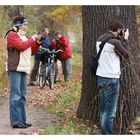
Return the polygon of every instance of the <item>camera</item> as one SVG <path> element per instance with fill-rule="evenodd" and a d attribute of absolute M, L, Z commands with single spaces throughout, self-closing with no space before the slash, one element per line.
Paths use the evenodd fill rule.
<path fill-rule="evenodd" d="M 59 42 L 59 38 L 57 36 L 55 39 L 56 42 Z"/>
<path fill-rule="evenodd" d="M 119 36 L 125 36 L 125 32 L 129 29 L 122 29 L 120 33 L 119 32 Z"/>
<path fill-rule="evenodd" d="M 45 40 L 45 36 L 42 35 L 42 33 L 38 32 L 37 35 L 41 35 L 41 39 L 38 41 L 43 42 L 41 41 Z"/>

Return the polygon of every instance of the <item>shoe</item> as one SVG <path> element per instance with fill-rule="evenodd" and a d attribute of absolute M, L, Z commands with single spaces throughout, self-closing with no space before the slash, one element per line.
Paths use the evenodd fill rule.
<path fill-rule="evenodd" d="M 25 126 L 30 127 L 33 125 L 29 123 L 24 123 Z"/>
<path fill-rule="evenodd" d="M 20 125 L 15 125 L 11 127 L 13 128 L 19 128 L 24 129 L 29 128 L 25 125 L 24 124 Z"/>

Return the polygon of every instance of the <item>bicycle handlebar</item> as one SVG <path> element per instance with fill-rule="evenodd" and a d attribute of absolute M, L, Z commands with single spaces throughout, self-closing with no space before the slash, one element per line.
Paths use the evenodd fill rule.
<path fill-rule="evenodd" d="M 64 52 L 60 49 L 58 50 L 52 50 L 52 51 L 48 49 L 44 48 L 39 48 L 39 49 L 38 53 L 41 54 L 45 53 L 52 54 L 56 54 L 60 52 Z"/>

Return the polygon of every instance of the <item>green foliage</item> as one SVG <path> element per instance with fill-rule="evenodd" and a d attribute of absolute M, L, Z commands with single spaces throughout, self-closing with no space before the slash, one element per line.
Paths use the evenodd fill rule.
<path fill-rule="evenodd" d="M 66 34 L 69 32 L 73 32 L 75 35 L 76 41 L 81 43 L 82 26 L 81 10 L 81 6 L 56 6 L 58 7 L 54 7 L 51 11 L 47 13 L 47 16 L 51 18 L 53 22 L 53 26 L 54 30 L 59 30 Z"/>
<path fill-rule="evenodd" d="M 44 133 L 46 134 L 53 135 L 57 134 L 58 135 L 70 135 L 71 133 L 71 135 L 75 134 L 75 128 L 73 127 L 75 127 L 73 122 L 70 120 L 68 120 L 70 121 L 66 123 L 68 124 L 63 125 L 65 124 L 58 124 L 60 123 L 56 124 L 48 125 L 48 127 L 46 128 Z"/>
<path fill-rule="evenodd" d="M 52 12 L 48 14 L 48 15 L 54 19 L 56 21 L 63 21 L 69 18 L 70 17 L 72 16 L 70 15 L 76 16 L 80 16 L 81 14 L 81 10 L 80 6 L 61 6 L 56 8 L 52 11 Z M 74 14 L 76 15 L 73 15 Z"/>
<path fill-rule="evenodd" d="M 38 19 L 39 17 L 38 18 L 37 14 L 39 10 L 39 7 L 37 6 L 25 6 L 24 10 L 25 12 L 24 11 L 25 16 L 28 20 L 29 24 L 28 27 L 28 31 L 26 32 L 30 35 L 32 35 L 36 33 L 37 31 L 38 33 L 38 29 L 37 29 L 40 23 L 40 20 Z"/>
<path fill-rule="evenodd" d="M 72 50 L 73 54 L 72 61 L 72 67 L 73 71 L 78 72 L 76 71 L 81 71 L 82 69 L 83 62 L 82 58 L 82 54 L 81 49 L 77 48 L 79 47 L 74 47 Z"/>

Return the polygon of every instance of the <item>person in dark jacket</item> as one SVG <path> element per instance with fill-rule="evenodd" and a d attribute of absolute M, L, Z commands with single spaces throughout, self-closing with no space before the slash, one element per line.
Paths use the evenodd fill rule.
<path fill-rule="evenodd" d="M 107 39 L 106 38 L 110 37 L 113 39 L 111 39 L 107 42 L 106 42 L 104 46 L 98 62 L 99 62 L 99 64 L 96 73 L 97 77 L 97 81 L 99 89 L 100 107 L 100 125 L 102 134 L 106 134 L 104 135 L 110 134 L 114 134 L 113 129 L 113 122 L 115 118 L 119 94 L 120 85 L 120 81 L 119 81 L 121 73 L 120 64 L 121 63 L 120 59 L 125 59 L 129 58 L 130 54 L 128 47 L 128 43 L 129 32 L 124 32 L 122 23 L 118 22 L 120 21 L 113 21 L 111 22 L 108 28 L 109 29 L 108 32 L 100 36 L 97 40 L 96 44 L 97 52 L 98 52 L 100 48 L 99 47 L 100 43 Z M 121 42 L 120 39 L 127 45 L 127 47 L 124 47 Z"/>
<path fill-rule="evenodd" d="M 38 53 L 38 50 L 35 54 L 34 60 L 34 64 L 33 68 L 31 72 L 30 79 L 30 83 L 28 84 L 32 85 L 36 85 L 37 83 L 36 84 L 36 79 L 39 67 L 39 64 L 41 60 L 42 62 L 45 56 L 43 55 L 45 54 L 42 54 Z M 48 49 L 50 49 L 51 43 L 50 45 L 49 35 L 48 37 L 49 33 L 49 29 L 48 28 L 44 28 L 41 32 L 41 33 L 43 37 L 42 41 L 41 42 L 41 47 Z"/>
<path fill-rule="evenodd" d="M 32 55 L 36 52 L 39 47 L 39 41 L 41 38 L 41 36 L 39 35 L 34 35 L 32 38 L 28 36 L 25 32 L 26 28 L 27 30 L 28 23 L 27 19 L 21 16 L 22 17 L 16 17 L 13 21 L 14 27 L 10 30 L 7 33 L 5 37 L 6 38 L 7 48 L 8 57 L 7 62 L 7 67 L 8 75 L 10 83 L 10 106 L 9 104 L 10 110 L 10 123 L 13 128 L 26 128 L 31 126 L 31 124 L 27 123 L 26 120 L 25 104 L 26 98 L 25 99 L 26 93 L 26 85 L 27 73 L 31 72 L 30 71 L 31 63 L 31 55 Z"/>
<path fill-rule="evenodd" d="M 60 49 L 63 51 L 59 54 L 58 59 L 61 61 L 62 67 L 64 78 L 64 80 L 67 81 L 71 80 L 72 70 L 72 53 L 67 37 L 63 36 L 60 32 L 56 32 L 55 34 L 55 38 L 52 42 L 51 49 L 55 49 L 56 50 Z"/>

